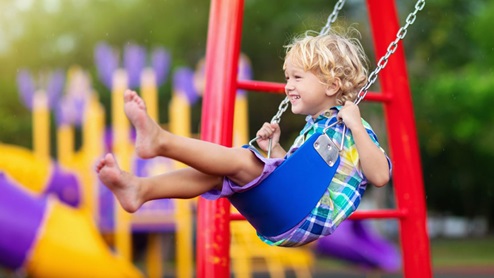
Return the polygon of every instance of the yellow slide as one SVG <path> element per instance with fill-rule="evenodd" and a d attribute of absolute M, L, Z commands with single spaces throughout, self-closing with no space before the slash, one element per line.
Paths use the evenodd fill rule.
<path fill-rule="evenodd" d="M 45 277 L 49 278 L 62 277 L 82 278 L 97 277 L 144 277 L 131 263 L 113 254 L 101 237 L 92 220 L 85 214 L 78 211 L 55 200 L 49 200 L 43 226 L 39 231 L 40 233 L 39 238 L 32 248 L 30 258 L 28 258 L 25 267 L 28 274 L 34 277 Z"/>
<path fill-rule="evenodd" d="M 51 278 L 64 277 L 82 277 L 87 278 L 96 277 L 143 277 L 139 270 L 129 261 L 117 256 L 104 241 L 94 221 L 87 210 L 80 209 L 77 205 L 80 201 L 78 182 L 67 172 L 63 171 L 51 161 L 40 160 L 25 149 L 18 147 L 0 144 L 0 152 L 2 156 L 0 163 L 0 266 L 11 270 L 24 269 L 29 277 L 47 277 Z"/>

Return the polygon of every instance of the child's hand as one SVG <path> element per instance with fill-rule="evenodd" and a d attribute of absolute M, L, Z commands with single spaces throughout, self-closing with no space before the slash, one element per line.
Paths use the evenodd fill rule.
<path fill-rule="evenodd" d="M 341 109 L 338 114 L 338 119 L 343 121 L 343 122 L 350 130 L 364 126 L 362 124 L 362 122 L 360 112 L 358 106 L 354 103 L 350 101 L 346 101 L 344 105 Z"/>
<path fill-rule="evenodd" d="M 258 131 L 256 135 L 258 137 L 257 141 L 256 141 L 258 145 L 263 151 L 267 152 L 269 147 L 269 139 L 272 139 L 272 148 L 274 148 L 279 142 L 280 135 L 281 131 L 279 125 L 275 123 L 267 123 L 267 122 L 263 124 L 263 125 Z"/>

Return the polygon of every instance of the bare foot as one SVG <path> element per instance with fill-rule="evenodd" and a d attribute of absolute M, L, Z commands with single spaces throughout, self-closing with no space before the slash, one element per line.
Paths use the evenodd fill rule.
<path fill-rule="evenodd" d="M 110 154 L 106 154 L 104 158 L 102 158 L 96 166 L 96 171 L 100 180 L 113 192 L 123 209 L 131 213 L 135 212 L 143 203 L 139 197 L 139 182 L 137 177 L 120 169 L 114 157 Z"/>
<path fill-rule="evenodd" d="M 135 128 L 136 130 L 136 134 L 135 151 L 138 156 L 145 159 L 157 156 L 160 142 L 160 136 L 164 136 L 166 134 L 162 134 L 160 126 L 150 118 L 147 113 L 145 104 L 141 97 L 139 97 L 135 91 L 127 90 L 124 94 L 124 110 L 127 117 Z"/>

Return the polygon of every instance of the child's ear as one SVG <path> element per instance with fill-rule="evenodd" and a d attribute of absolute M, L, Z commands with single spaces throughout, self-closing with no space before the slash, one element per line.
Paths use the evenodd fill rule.
<path fill-rule="evenodd" d="M 336 79 L 327 86 L 326 93 L 327 96 L 333 96 L 337 94 L 340 88 L 340 84 L 339 79 Z"/>

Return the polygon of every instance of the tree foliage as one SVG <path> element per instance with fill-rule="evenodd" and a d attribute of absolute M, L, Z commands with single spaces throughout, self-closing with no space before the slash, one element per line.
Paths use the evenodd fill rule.
<path fill-rule="evenodd" d="M 418 23 L 424 31 L 417 34 L 420 42 L 412 46 L 415 52 L 414 59 L 410 64 L 414 66 L 412 76 L 412 82 L 417 122 L 420 138 L 428 207 L 438 212 L 472 217 L 482 215 L 490 217 L 490 224 L 494 223 L 494 206 L 491 201 L 494 195 L 494 191 L 490 185 L 489 177 L 485 175 L 494 158 L 494 132 L 491 127 L 494 120 L 494 114 L 490 104 L 494 102 L 492 66 L 494 55 L 494 45 L 487 35 L 491 26 L 490 19 L 494 11 L 494 3 L 487 1 L 466 2 L 462 1 L 435 1 L 427 4 L 427 17 Z"/>

